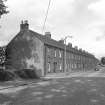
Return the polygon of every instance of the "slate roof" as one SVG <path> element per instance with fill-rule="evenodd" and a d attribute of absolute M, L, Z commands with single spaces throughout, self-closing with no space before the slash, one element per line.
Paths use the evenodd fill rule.
<path fill-rule="evenodd" d="M 21 31 L 11 40 L 7 46 L 8 46 L 13 43 L 10 43 L 19 35 L 21 35 L 25 33 L 26 32 L 27 33 L 28 31 L 28 34 L 33 35 L 34 35 L 39 39 L 46 45 L 50 46 L 64 50 L 65 48 L 65 44 L 60 43 L 60 42 L 55 40 L 51 38 L 46 37 L 46 36 L 33 31 L 29 29 L 27 30 Z M 95 58 L 94 55 L 91 54 L 86 52 L 81 51 L 72 47 L 70 47 L 66 45 L 66 50 L 70 52 L 74 52 L 72 53 L 83 55 L 89 57 Z"/>
<path fill-rule="evenodd" d="M 60 43 L 60 42 L 55 40 L 51 38 L 49 38 L 43 35 L 38 33 L 31 30 L 29 30 L 30 33 L 38 37 L 44 44 L 58 48 L 63 49 L 64 51 L 65 45 L 65 44 Z M 90 57 L 88 56 L 93 57 L 95 58 L 94 55 L 91 54 L 86 52 L 81 51 L 72 47 L 70 47 L 66 45 L 66 47 L 67 51 L 68 51 L 79 54 L 81 55 L 81 54 L 85 56 L 86 56 Z"/>

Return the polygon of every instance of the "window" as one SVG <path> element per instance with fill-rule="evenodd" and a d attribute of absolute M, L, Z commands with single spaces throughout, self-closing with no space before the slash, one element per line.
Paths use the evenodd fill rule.
<path fill-rule="evenodd" d="M 74 59 L 76 59 L 76 55 L 74 55 Z"/>
<path fill-rule="evenodd" d="M 51 66 L 49 62 L 48 65 L 48 72 L 51 72 Z"/>
<path fill-rule="evenodd" d="M 59 51 L 59 56 L 61 59 L 62 54 L 61 56 L 61 51 Z"/>
<path fill-rule="evenodd" d="M 56 57 L 56 49 L 54 52 L 54 56 Z"/>
<path fill-rule="evenodd" d="M 69 52 L 69 59 L 71 59 L 71 54 Z"/>
<path fill-rule="evenodd" d="M 72 59 L 74 59 L 74 55 L 72 53 Z"/>
<path fill-rule="evenodd" d="M 60 66 L 59 64 L 60 67 L 60 70 L 62 70 L 62 64 L 60 62 Z"/>
<path fill-rule="evenodd" d="M 47 51 L 50 52 L 50 50 L 51 49 L 47 48 Z"/>
<path fill-rule="evenodd" d="M 79 59 L 80 61 L 80 57 L 79 55 Z"/>
<path fill-rule="evenodd" d="M 77 68 L 77 64 L 75 62 L 75 70 Z"/>

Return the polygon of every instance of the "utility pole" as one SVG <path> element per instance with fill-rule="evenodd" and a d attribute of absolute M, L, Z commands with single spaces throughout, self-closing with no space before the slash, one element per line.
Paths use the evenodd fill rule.
<path fill-rule="evenodd" d="M 66 72 L 67 67 L 66 56 L 67 55 L 66 52 L 66 39 L 68 38 L 72 38 L 72 36 L 66 36 L 64 39 L 65 45 L 64 58 L 64 69 L 65 75 L 67 71 Z"/>

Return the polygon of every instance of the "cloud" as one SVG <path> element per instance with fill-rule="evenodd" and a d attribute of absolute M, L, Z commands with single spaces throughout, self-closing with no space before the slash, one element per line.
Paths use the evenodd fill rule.
<path fill-rule="evenodd" d="M 51 31 L 52 35 L 52 38 L 58 40 L 65 37 L 67 35 L 71 35 L 75 37 L 67 40 L 73 43 L 73 45 L 76 45 L 90 52 L 94 53 L 98 56 L 101 55 L 100 51 L 105 51 L 101 47 L 104 43 L 105 45 L 104 35 L 105 29 L 104 25 L 105 21 L 104 22 L 105 16 L 105 12 L 104 14 L 105 6 L 104 8 L 105 2 L 104 0 L 51 0 L 51 3 L 47 21 L 46 23 L 46 27 L 45 31 Z M 10 41 L 19 31 L 20 20 L 25 19 L 29 20 L 30 28 L 34 30 L 34 31 L 41 32 L 43 23 L 44 21 L 45 15 L 49 0 L 8 0 L 7 5 L 10 12 L 9 14 L 5 15 L 1 18 L 0 23 L 2 26 L 1 30 L 0 31 L 1 36 L 0 37 L 0 44 L 3 44 L 3 40 L 6 43 Z M 97 47 L 97 48 L 95 47 L 96 45 Z"/>
<path fill-rule="evenodd" d="M 101 26 L 98 26 L 98 28 L 100 32 L 100 34 L 96 36 L 96 41 L 100 41 L 104 40 L 105 42 L 105 24 L 101 24 Z"/>
<path fill-rule="evenodd" d="M 99 15 L 101 19 L 105 19 L 105 12 L 104 14 L 105 8 L 105 0 L 99 0 L 99 2 L 94 3 L 96 4 L 92 4 L 88 7 L 95 12 L 95 13 Z"/>

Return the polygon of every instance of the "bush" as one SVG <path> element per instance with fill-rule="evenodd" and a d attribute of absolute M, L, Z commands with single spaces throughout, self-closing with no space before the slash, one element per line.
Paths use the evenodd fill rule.
<path fill-rule="evenodd" d="M 35 70 L 31 69 L 24 69 L 20 70 L 14 72 L 20 77 L 24 79 L 32 79 L 39 78 L 37 74 L 36 73 L 36 68 Z"/>
<path fill-rule="evenodd" d="M 27 79 L 28 77 L 24 71 L 22 70 L 18 70 L 20 71 L 15 71 L 15 74 L 19 76 L 21 78 Z"/>
<path fill-rule="evenodd" d="M 25 71 L 29 78 L 38 78 L 38 76 L 35 71 L 36 70 L 29 69 L 25 69 Z"/>
<path fill-rule="evenodd" d="M 105 57 L 102 57 L 101 60 L 101 62 L 104 66 L 105 64 Z"/>
<path fill-rule="evenodd" d="M 6 81 L 13 80 L 15 76 L 14 74 L 8 71 L 0 70 L 0 81 Z"/>
<path fill-rule="evenodd" d="M 15 77 L 19 77 L 23 79 L 39 79 L 39 77 L 37 73 L 36 74 L 36 69 L 29 69 L 15 70 L 11 70 L 5 71 L 7 70 L 0 69 L 0 81 L 7 81 L 12 80 L 17 78 Z"/>

